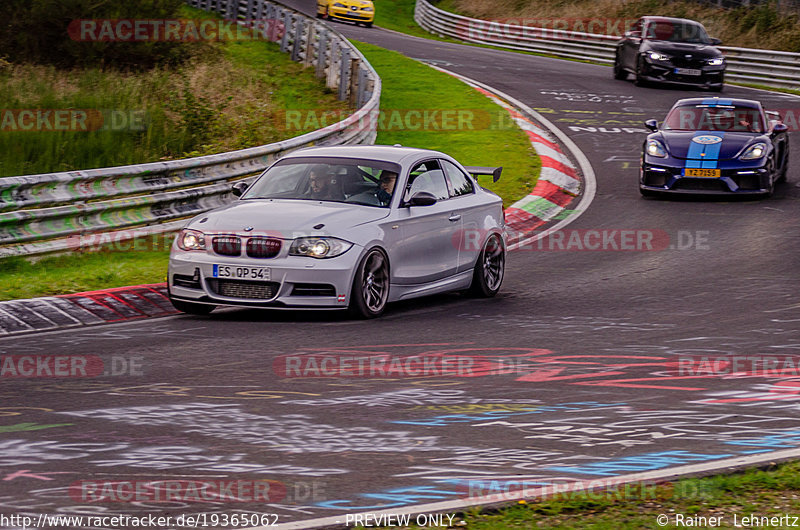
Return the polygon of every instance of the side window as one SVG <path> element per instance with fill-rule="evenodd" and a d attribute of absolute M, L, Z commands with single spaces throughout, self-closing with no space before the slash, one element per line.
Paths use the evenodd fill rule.
<path fill-rule="evenodd" d="M 643 19 L 639 19 L 630 27 L 629 31 L 634 32 L 638 32 L 642 37 L 643 25 Z"/>
<path fill-rule="evenodd" d="M 406 200 L 419 191 L 424 191 L 432 193 L 438 200 L 444 200 L 449 198 L 449 193 L 443 172 L 436 161 L 431 160 L 419 164 L 411 170 L 409 178 L 409 187 L 406 196 Z"/>
<path fill-rule="evenodd" d="M 446 160 L 442 160 L 441 162 L 452 189 L 452 197 L 471 194 L 475 191 L 473 185 L 467 176 L 454 164 Z"/>

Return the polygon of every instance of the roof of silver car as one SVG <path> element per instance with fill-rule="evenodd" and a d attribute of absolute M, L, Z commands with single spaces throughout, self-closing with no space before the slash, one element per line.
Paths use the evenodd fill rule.
<path fill-rule="evenodd" d="M 424 149 L 400 146 L 376 145 L 353 145 L 351 146 L 340 146 L 312 147 L 300 149 L 287 154 L 284 158 L 316 156 L 323 157 L 342 157 L 368 159 L 385 161 L 399 163 L 407 157 L 420 155 L 437 156 L 443 156 L 442 152 Z"/>

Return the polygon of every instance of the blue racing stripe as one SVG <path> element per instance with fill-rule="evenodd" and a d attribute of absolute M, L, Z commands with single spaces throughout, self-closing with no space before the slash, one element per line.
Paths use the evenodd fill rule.
<path fill-rule="evenodd" d="M 703 159 L 701 167 L 706 168 L 717 168 L 719 155 L 723 141 L 715 144 L 706 145 Z M 715 134 L 724 140 L 724 132 L 716 132 Z"/>
<path fill-rule="evenodd" d="M 686 168 L 702 168 L 702 159 L 701 154 L 706 146 L 690 140 L 690 145 L 687 154 L 687 159 L 684 166 Z M 701 135 L 708 134 L 708 132 L 699 131 L 695 133 L 691 139 Z"/>
<path fill-rule="evenodd" d="M 701 104 L 706 105 L 713 107 L 720 105 L 725 105 L 727 106 L 732 105 L 732 100 L 728 99 L 719 99 L 716 98 L 712 99 L 704 99 Z"/>

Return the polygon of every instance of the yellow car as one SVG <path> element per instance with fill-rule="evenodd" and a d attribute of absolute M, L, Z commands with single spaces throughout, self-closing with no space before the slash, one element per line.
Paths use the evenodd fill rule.
<path fill-rule="evenodd" d="M 368 0 L 317 0 L 317 17 L 320 18 L 345 20 L 352 21 L 367 27 L 371 27 L 374 19 L 374 6 L 372 1 Z"/>

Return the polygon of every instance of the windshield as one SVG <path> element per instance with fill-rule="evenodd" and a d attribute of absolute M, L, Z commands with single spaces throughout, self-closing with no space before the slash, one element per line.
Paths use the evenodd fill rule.
<path fill-rule="evenodd" d="M 283 161 L 271 167 L 246 191 L 240 200 L 255 199 L 287 199 L 332 202 L 344 202 L 379 207 L 388 207 L 393 195 L 399 167 L 392 164 L 378 161 L 339 159 L 328 158 L 324 159 L 302 158 Z"/>
<path fill-rule="evenodd" d="M 704 131 L 720 131 L 762 133 L 765 129 L 758 109 L 750 107 L 698 105 L 676 107 L 670 112 L 664 122 L 663 130 Z"/>
<path fill-rule="evenodd" d="M 710 44 L 710 39 L 702 25 L 690 22 L 681 22 L 659 21 L 650 23 L 647 27 L 645 38 L 651 40 L 678 42 L 700 44 Z"/>

